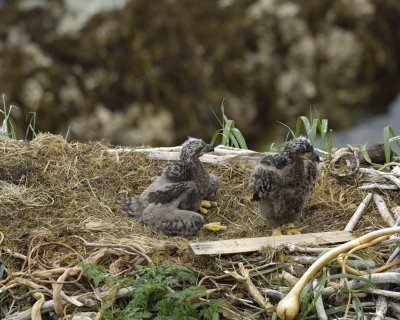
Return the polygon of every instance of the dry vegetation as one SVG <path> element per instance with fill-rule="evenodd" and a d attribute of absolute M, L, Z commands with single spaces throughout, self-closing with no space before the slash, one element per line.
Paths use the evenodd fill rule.
<path fill-rule="evenodd" d="M 192 239 L 170 237 L 139 226 L 136 220 L 125 215 L 122 210 L 122 203 L 127 197 L 137 195 L 167 166 L 167 161 L 149 160 L 144 154 L 134 153 L 115 154 L 107 152 L 110 146 L 98 142 L 88 143 L 68 143 L 60 136 L 40 133 L 35 139 L 29 142 L 0 137 L 0 231 L 4 236 L 0 253 L 0 262 L 4 264 L 6 272 L 0 280 L 0 298 L 8 307 L 13 300 L 12 311 L 16 314 L 31 307 L 35 301 L 28 293 L 19 298 L 17 288 L 22 284 L 45 295 L 45 300 L 57 300 L 61 289 L 56 292 L 54 284 L 57 278 L 59 283 L 66 282 L 62 291 L 69 296 L 77 296 L 93 293 L 94 288 L 87 280 L 79 263 L 93 263 L 103 265 L 111 274 L 123 276 L 134 275 L 136 266 L 149 264 L 155 251 L 178 264 L 184 264 L 199 273 L 199 281 L 217 298 L 223 298 L 230 304 L 229 308 L 221 307 L 220 311 L 227 318 L 236 318 L 232 312 L 241 317 L 250 316 L 263 319 L 268 317 L 235 282 L 231 276 L 224 274 L 225 270 L 233 271 L 241 261 L 249 271 L 253 282 L 259 289 L 270 288 L 286 293 L 291 286 L 273 271 L 291 270 L 296 276 L 304 272 L 304 266 L 295 262 L 288 251 L 266 249 L 262 252 L 252 254 L 217 257 L 194 257 L 187 249 L 188 240 L 210 240 L 265 236 L 270 234 L 263 220 L 257 213 L 257 205 L 251 202 L 247 186 L 251 164 L 244 162 L 228 162 L 217 165 L 206 165 L 208 169 L 220 178 L 220 189 L 215 200 L 219 204 L 206 218 L 207 222 L 221 221 L 228 226 L 227 230 L 219 233 L 202 230 Z M 303 232 L 318 232 L 343 229 L 367 193 L 356 188 L 360 179 L 359 175 L 345 182 L 337 180 L 324 171 L 299 223 L 304 226 Z M 359 234 L 386 226 L 374 205 L 370 205 L 354 231 Z M 386 247 L 383 251 L 365 250 L 372 260 L 382 265 L 389 251 Z M 390 191 L 383 195 L 391 208 L 400 205 L 397 192 Z M 58 312 L 69 314 L 76 308 L 70 304 L 66 309 L 61 308 Z M 85 303 L 86 310 L 98 310 L 99 304 Z M 107 298 L 113 302 L 119 295 L 115 293 Z M 5 319 L 24 319 L 10 316 Z"/>

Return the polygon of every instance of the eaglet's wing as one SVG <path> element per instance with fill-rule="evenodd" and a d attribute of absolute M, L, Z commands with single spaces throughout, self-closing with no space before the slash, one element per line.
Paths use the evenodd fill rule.
<path fill-rule="evenodd" d="M 253 200 L 259 200 L 266 194 L 277 189 L 281 184 L 281 180 L 278 173 L 277 174 L 277 169 L 272 166 L 262 164 L 257 165 L 252 173 L 249 185 L 250 189 L 253 194 Z"/>
<path fill-rule="evenodd" d="M 163 188 L 156 191 L 150 192 L 148 195 L 148 199 L 149 203 L 161 204 L 165 204 L 173 202 L 175 200 L 181 196 L 184 192 L 188 191 L 190 187 L 189 183 L 185 182 L 181 182 L 179 183 L 169 184 L 167 185 Z"/>
<path fill-rule="evenodd" d="M 192 179 L 192 169 L 191 171 L 187 164 L 186 166 L 182 161 L 177 161 L 169 166 L 166 170 L 165 175 L 170 181 L 175 182 L 188 181 Z"/>

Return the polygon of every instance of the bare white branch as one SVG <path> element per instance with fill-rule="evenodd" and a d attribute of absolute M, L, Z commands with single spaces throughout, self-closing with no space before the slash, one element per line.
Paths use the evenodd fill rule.
<path fill-rule="evenodd" d="M 359 205 L 356 211 L 346 226 L 344 230 L 349 231 L 353 231 L 356 225 L 360 219 L 362 215 L 365 211 L 371 201 L 372 197 L 372 193 L 368 193 L 366 197 L 364 199 Z"/>

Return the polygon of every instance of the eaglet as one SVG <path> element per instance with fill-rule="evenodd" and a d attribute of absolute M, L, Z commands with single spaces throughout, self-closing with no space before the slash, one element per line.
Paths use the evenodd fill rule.
<path fill-rule="evenodd" d="M 124 207 L 130 216 L 134 216 L 140 218 L 139 223 L 144 225 L 171 235 L 190 236 L 194 234 L 203 226 L 204 220 L 203 216 L 195 211 L 199 210 L 203 213 L 207 212 L 207 208 L 211 207 L 210 202 L 203 200 L 210 198 L 217 192 L 219 186 L 217 177 L 207 172 L 203 167 L 199 159 L 199 157 L 205 153 L 212 152 L 214 148 L 200 139 L 193 138 L 189 138 L 182 146 L 179 160 L 169 166 L 137 199 L 133 198 L 129 199 Z"/>
<path fill-rule="evenodd" d="M 253 200 L 259 201 L 259 211 L 266 219 L 270 227 L 274 228 L 273 235 L 281 235 L 283 230 L 287 230 L 287 234 L 297 234 L 301 232 L 295 228 L 294 223 L 306 205 L 311 191 L 314 187 L 316 179 L 318 175 L 318 167 L 319 157 L 308 139 L 300 136 L 299 138 L 289 141 L 284 148 L 279 154 L 265 156 L 254 169 L 251 175 L 249 186 L 253 194 Z"/>

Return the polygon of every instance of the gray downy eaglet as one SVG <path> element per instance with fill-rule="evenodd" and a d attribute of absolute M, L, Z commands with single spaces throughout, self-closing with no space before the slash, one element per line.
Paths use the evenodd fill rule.
<path fill-rule="evenodd" d="M 284 148 L 279 154 L 265 156 L 254 169 L 251 175 L 249 186 L 253 194 L 253 200 L 259 202 L 259 211 L 266 219 L 269 226 L 274 228 L 273 235 L 282 235 L 282 230 L 286 230 L 288 234 L 297 234 L 301 232 L 295 228 L 294 223 L 298 218 L 307 203 L 310 193 L 314 187 L 318 174 L 319 176 L 318 164 L 320 160 L 318 155 L 308 139 L 304 137 L 299 138 L 289 141 Z"/>
<path fill-rule="evenodd" d="M 214 148 L 200 139 L 190 138 L 182 145 L 182 148 L 179 160 L 172 164 L 137 198 L 130 198 L 124 206 L 129 216 L 133 216 L 139 218 L 139 223 L 144 225 L 171 235 L 190 236 L 194 234 L 203 226 L 204 220 L 203 216 L 195 211 L 201 209 L 202 200 L 210 198 L 217 192 L 219 186 L 217 177 L 207 172 L 203 167 L 199 159 L 199 157 L 205 153 L 212 152 Z"/>

